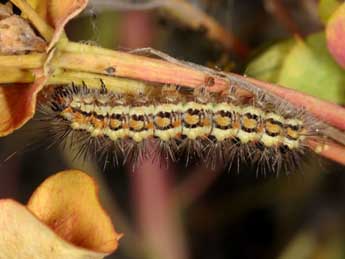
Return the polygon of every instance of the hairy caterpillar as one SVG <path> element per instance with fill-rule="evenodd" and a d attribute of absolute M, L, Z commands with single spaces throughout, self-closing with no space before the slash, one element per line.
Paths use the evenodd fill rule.
<path fill-rule="evenodd" d="M 212 167 L 218 164 L 227 164 L 231 166 L 235 160 L 238 165 L 241 160 L 248 160 L 257 164 L 258 168 L 271 170 L 275 172 L 294 170 L 298 164 L 301 156 L 308 150 L 307 143 L 308 139 L 317 137 L 317 127 L 313 122 L 304 112 L 287 109 L 283 104 L 279 105 L 268 103 L 265 99 L 260 97 L 251 99 L 241 98 L 234 93 L 233 88 L 226 92 L 213 94 L 201 90 L 185 93 L 173 87 L 160 87 L 156 93 L 135 95 L 114 93 L 108 90 L 102 81 L 101 89 L 90 89 L 85 85 L 79 86 L 74 84 L 55 87 L 48 96 L 48 101 L 40 105 L 42 119 L 49 122 L 49 130 L 59 142 L 66 138 L 72 147 L 77 144 L 80 148 L 78 155 L 85 155 L 91 151 L 98 156 L 110 151 L 115 163 L 119 163 L 119 157 L 123 157 L 122 161 L 130 161 L 134 165 L 150 154 L 150 150 L 156 150 L 166 158 L 174 161 L 184 156 L 187 162 L 192 158 L 203 160 Z"/>

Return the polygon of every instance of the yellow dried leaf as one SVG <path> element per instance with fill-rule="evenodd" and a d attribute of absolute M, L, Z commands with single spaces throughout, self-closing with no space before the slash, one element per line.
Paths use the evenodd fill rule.
<path fill-rule="evenodd" d="M 96 259 L 105 257 L 107 254 L 91 251 L 77 247 L 63 240 L 47 226 L 36 217 L 24 206 L 13 200 L 6 199 L 0 201 L 0 258 L 22 259 L 25 258 L 45 258 L 56 259 L 67 258 L 72 259 L 85 258 Z"/>
<path fill-rule="evenodd" d="M 22 259 L 23 258 L 47 258 L 54 259 L 67 258 L 71 259 L 84 258 L 96 259 L 104 257 L 115 250 L 122 235 L 115 232 L 112 224 L 108 216 L 100 205 L 98 198 L 97 186 L 91 177 L 81 171 L 73 170 L 58 173 L 45 180 L 35 191 L 26 207 L 10 199 L 0 199 L 0 258 Z"/>
<path fill-rule="evenodd" d="M 101 206 L 98 197 L 98 192 L 96 184 L 90 176 L 78 170 L 69 170 L 54 175 L 45 180 L 36 190 L 30 199 L 27 206 L 37 217 L 51 228 L 63 239 L 83 248 L 103 253 L 111 253 L 117 248 L 119 239 L 122 235 L 115 232 L 109 217 Z"/>

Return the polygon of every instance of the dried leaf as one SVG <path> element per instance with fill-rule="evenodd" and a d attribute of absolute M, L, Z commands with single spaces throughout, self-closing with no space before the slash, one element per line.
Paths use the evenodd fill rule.
<path fill-rule="evenodd" d="M 19 54 L 31 51 L 35 51 L 42 52 L 47 51 L 58 41 L 66 23 L 72 18 L 85 8 L 87 4 L 87 0 L 37 1 L 33 0 L 29 2 L 29 5 L 25 2 L 19 0 L 14 3 L 23 9 L 22 11 L 33 19 L 37 20 L 32 8 L 33 7 L 41 11 L 41 15 L 51 17 L 51 21 L 55 28 L 54 36 L 50 43 L 50 48 L 46 48 L 46 42 L 36 35 L 26 20 L 16 15 L 13 15 L 0 21 L 0 52 L 7 54 Z M 36 102 L 36 96 L 38 92 L 44 85 L 47 78 L 43 77 L 32 84 L 4 86 L 0 86 L 0 108 L 2 112 L 0 119 L 0 137 L 9 134 L 14 130 L 20 127 L 34 115 Z M 45 27 L 43 23 L 43 29 L 50 29 Z"/>
<path fill-rule="evenodd" d="M 6 18 L 12 15 L 13 14 L 12 7 L 11 3 L 6 3 L 8 4 L 0 4 L 0 20 L 4 18 Z"/>
<path fill-rule="evenodd" d="M 60 38 L 64 30 L 64 26 L 68 23 L 67 22 L 78 14 L 87 6 L 88 0 L 44 0 L 40 1 L 36 0 L 29 0 L 28 2 L 24 0 L 12 0 L 17 7 L 21 9 L 23 15 L 29 19 L 39 32 L 43 35 L 45 39 L 48 39 L 50 43 L 47 52 L 51 49 Z M 54 31 L 50 28 L 53 27 Z"/>
<path fill-rule="evenodd" d="M 0 136 L 4 136 L 12 133 L 15 129 L 19 128 L 32 118 L 35 112 L 36 98 L 37 93 L 43 86 L 46 80 L 47 79 L 43 77 L 38 79 L 32 84 L 13 85 L 7 86 L 0 86 L 0 108 L 1 112 L 0 121 Z"/>
<path fill-rule="evenodd" d="M 67 22 L 77 15 L 87 6 L 88 0 L 50 0 L 48 3 L 48 13 L 50 18 L 50 22 L 55 29 L 54 35 L 52 41 L 50 42 L 49 49 L 58 41 L 62 33 Z"/>
<path fill-rule="evenodd" d="M 118 247 L 118 241 L 122 235 L 115 232 L 109 217 L 99 203 L 97 186 L 93 179 L 83 172 L 75 170 L 61 172 L 46 179 L 36 190 L 30 199 L 27 206 L 37 217 L 55 231 L 61 238 L 72 243 L 77 246 L 102 253 L 111 253 Z"/>
<path fill-rule="evenodd" d="M 69 259 L 86 258 L 95 259 L 102 258 L 107 255 L 103 253 L 98 253 L 77 247 L 63 240 L 46 225 L 36 217 L 24 206 L 13 200 L 8 199 L 4 200 L 0 200 L 0 258 L 9 258 L 13 259 L 30 258 L 48 258 L 52 259 L 69 258 Z"/>
<path fill-rule="evenodd" d="M 101 206 L 98 199 L 97 186 L 91 177 L 81 171 L 71 170 L 61 172 L 46 179 L 36 190 L 32 196 L 27 207 L 20 204 L 13 200 L 7 199 L 0 200 L 0 258 L 50 258 L 54 259 L 65 258 L 102 258 L 114 251 L 117 247 L 119 238 L 123 235 L 116 233 L 108 216 Z"/>
<path fill-rule="evenodd" d="M 343 3 L 332 15 L 328 22 L 326 30 L 327 44 L 329 50 L 332 55 L 339 65 L 345 68 L 345 12 L 345 3 Z"/>
<path fill-rule="evenodd" d="M 22 54 L 31 51 L 40 52 L 44 52 L 46 47 L 46 42 L 41 38 L 37 36 L 26 20 L 16 15 L 0 20 L 0 52 L 3 54 Z"/>

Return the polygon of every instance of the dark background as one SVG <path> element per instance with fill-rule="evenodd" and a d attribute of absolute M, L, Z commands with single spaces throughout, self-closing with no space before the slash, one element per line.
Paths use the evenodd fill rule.
<path fill-rule="evenodd" d="M 39 135 L 35 132 L 35 122 L 31 122 L 8 137 L 0 139 L 0 198 L 11 197 L 25 203 L 35 188 L 49 175 L 68 168 L 79 168 L 93 175 L 99 182 L 103 202 L 110 214 L 117 230 L 125 233 L 118 250 L 107 258 L 196 258 L 200 259 L 245 258 L 345 258 L 344 234 L 345 182 L 344 167 L 316 156 L 304 158 L 299 171 L 286 175 L 267 174 L 257 176 L 255 170 L 248 165 L 241 165 L 239 173 L 235 168 L 230 171 L 212 171 L 204 168 L 197 163 L 186 168 L 181 165 L 170 165 L 168 170 L 152 169 L 149 164 L 133 173 L 129 168 L 109 166 L 102 170 L 104 162 L 72 160 L 71 151 L 54 147 L 47 149 L 44 133 Z M 279 18 L 279 14 L 269 8 L 270 1 L 249 0 L 217 1 L 198 0 L 192 2 L 216 18 L 252 50 L 243 58 L 232 52 L 224 54 L 219 44 L 209 41 L 202 28 L 198 31 L 192 30 L 169 18 L 165 13 L 154 10 L 140 11 L 119 11 L 108 8 L 102 11 L 97 7 L 97 1 L 79 17 L 71 21 L 66 30 L 70 40 L 83 41 L 114 49 L 126 49 L 151 46 L 178 58 L 203 64 L 217 64 L 222 68 L 229 64 L 233 71 L 242 73 L 250 60 L 265 47 L 293 36 L 290 28 Z M 323 29 L 315 12 L 316 1 L 285 0 L 281 2 L 302 36 Z M 216 63 L 222 58 L 228 62 Z M 14 152 L 13 156 L 5 161 Z"/>

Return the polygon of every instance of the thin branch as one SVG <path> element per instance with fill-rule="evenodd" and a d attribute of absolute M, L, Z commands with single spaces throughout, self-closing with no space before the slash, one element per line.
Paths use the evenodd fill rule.
<path fill-rule="evenodd" d="M 123 11 L 146 10 L 150 10 L 163 7 L 167 5 L 169 1 L 165 0 L 151 0 L 144 2 L 131 2 L 120 0 L 115 1 L 109 0 L 91 0 L 89 5 L 89 9 L 99 11 L 107 10 L 112 9 Z"/>
<path fill-rule="evenodd" d="M 0 83 L 4 83 L 8 84 L 13 83 L 30 83 L 34 81 L 35 79 L 35 77 L 33 73 L 29 71 L 22 70 L 13 68 L 11 69 L 4 68 L 0 68 Z"/>
<path fill-rule="evenodd" d="M 217 180 L 219 175 L 221 171 L 217 167 L 214 171 L 207 168 L 203 167 L 204 168 L 198 168 L 194 169 L 192 173 L 187 175 L 185 179 L 177 187 L 174 191 L 174 196 L 173 196 L 182 208 L 187 208 L 203 194 L 208 190 L 211 185 Z"/>
<path fill-rule="evenodd" d="M 234 82 L 238 82 L 242 87 L 251 88 L 259 88 L 269 93 L 272 93 L 288 101 L 294 105 L 305 109 L 321 120 L 326 122 L 342 130 L 345 130 L 345 109 L 338 105 L 325 101 L 319 99 L 301 92 L 296 91 L 288 88 L 265 82 L 251 78 L 242 76 L 235 74 L 229 74 L 229 78 Z"/>
<path fill-rule="evenodd" d="M 285 27 L 287 31 L 294 35 L 302 36 L 302 33 L 298 26 L 295 22 L 291 16 L 284 3 L 280 0 L 265 0 L 265 5 L 267 10 Z"/>
<path fill-rule="evenodd" d="M 250 78 L 231 73 L 225 73 L 217 71 L 195 64 L 177 60 L 165 54 L 158 51 L 151 50 L 148 54 L 158 56 L 160 59 L 123 52 L 110 50 L 88 45 L 77 43 L 73 43 L 65 40 L 59 43 L 55 52 L 51 52 L 52 58 L 46 65 L 46 69 L 50 76 L 49 83 L 67 83 L 72 81 L 81 82 L 83 78 L 96 88 L 101 77 L 103 79 L 120 91 L 141 92 L 147 90 L 147 85 L 140 83 L 134 83 L 135 80 L 163 84 L 171 84 L 194 88 L 201 87 L 206 87 L 211 91 L 222 91 L 227 89 L 231 86 L 247 90 L 252 93 L 256 94 L 262 91 L 274 101 L 288 102 L 293 107 L 306 110 L 320 120 L 336 127 L 341 130 L 345 130 L 345 109 L 335 104 L 320 100 L 314 97 L 289 89 Z M 336 135 L 333 131 L 328 130 L 323 132 L 324 135 L 344 144 L 344 132 L 338 130 Z M 327 151 L 327 157 L 337 154 L 335 152 Z M 334 160 L 339 162 L 339 158 L 335 157 Z M 126 78 L 119 82 L 119 78 Z"/>
<path fill-rule="evenodd" d="M 33 54 L 19 55 L 10 55 L 0 56 L 0 61 L 1 67 L 21 69 L 31 69 L 38 68 L 42 67 L 47 57 L 47 55 L 43 53 L 31 53 Z"/>
<path fill-rule="evenodd" d="M 82 85 L 83 83 L 87 84 L 89 88 L 99 88 L 102 80 L 106 84 L 108 89 L 114 92 L 119 93 L 125 93 L 136 94 L 146 92 L 148 92 L 152 87 L 144 82 L 141 81 L 124 78 L 115 77 L 93 74 L 82 72 L 71 71 L 67 70 L 57 71 L 50 76 L 48 80 L 47 84 L 70 84 L 72 81 L 76 84 Z"/>
<path fill-rule="evenodd" d="M 191 63 L 179 61 L 165 54 L 160 58 L 169 59 L 169 62 L 164 60 L 151 58 L 122 52 L 106 50 L 92 46 L 81 46 L 75 43 L 69 44 L 69 43 L 61 48 L 67 52 L 63 52 L 53 60 L 52 65 L 66 69 L 77 70 L 84 70 L 90 72 L 110 75 L 108 71 L 111 67 L 113 72 L 112 76 L 117 76 L 165 84 L 172 84 L 192 87 L 209 86 L 210 91 L 221 91 L 228 88 L 231 85 L 246 89 L 256 94 L 260 89 L 269 95 L 282 100 L 300 108 L 304 108 L 316 117 L 341 129 L 345 129 L 345 123 L 343 118 L 345 117 L 345 109 L 339 106 L 293 90 L 246 77 L 230 73 L 223 73 Z M 341 141 L 337 137 L 330 135 L 335 141 Z M 327 154 L 335 155 L 335 153 L 327 152 Z M 155 52 L 159 57 L 161 52 Z M 339 158 L 335 158 L 334 161 L 339 161 Z M 338 133 L 344 135 L 343 131 Z M 206 83 L 211 81 L 211 85 Z"/>
<path fill-rule="evenodd" d="M 328 142 L 323 145 L 314 141 L 310 140 L 309 142 L 309 146 L 317 153 L 322 156 L 337 162 L 343 165 L 345 165 L 345 149 L 343 145 L 340 145 L 333 142 Z"/>
<path fill-rule="evenodd" d="M 216 92 L 225 90 L 231 85 L 237 86 L 248 90 L 255 93 L 260 89 L 266 93 L 279 97 L 298 107 L 304 108 L 318 118 L 342 130 L 345 130 L 345 109 L 337 105 L 305 94 L 297 91 L 232 73 L 224 73 L 217 71 L 198 65 L 177 60 L 165 54 L 161 56 L 161 52 L 153 52 L 158 56 L 168 61 L 122 52 L 103 49 L 98 47 L 73 43 L 69 43 L 60 47 L 64 51 L 54 58 L 52 65 L 66 69 L 79 70 L 90 72 L 123 77 L 164 84 L 174 84 L 189 87 L 194 87 L 208 86 L 209 90 Z M 110 68 L 112 68 L 113 74 L 108 73 Z"/>
<path fill-rule="evenodd" d="M 113 51 L 92 46 L 84 45 L 76 43 L 71 43 L 62 48 L 67 52 L 62 52 L 54 57 L 51 64 L 53 67 L 74 70 L 103 74 L 110 76 L 124 77 L 151 82 L 166 84 L 171 84 L 195 87 L 204 86 L 209 76 L 202 72 L 188 67 L 170 63 L 163 60 L 140 56 L 118 51 Z M 226 88 L 228 84 L 226 80 L 219 78 L 214 78 L 214 84 L 218 87 Z"/>
<path fill-rule="evenodd" d="M 235 36 L 233 32 L 228 29 L 223 28 L 221 24 L 212 17 L 208 15 L 202 10 L 186 1 L 182 0 L 154 0 L 142 3 L 132 3 L 124 1 L 95 0 L 91 2 L 91 11 L 94 9 L 99 10 L 110 8 L 120 10 L 147 10 L 159 8 L 164 10 L 169 15 L 180 23 L 195 30 L 205 29 L 208 38 L 219 43 L 227 51 L 233 51 L 238 55 L 243 57 L 247 55 L 249 51 L 248 45 Z M 193 20 L 189 18 L 193 16 Z"/>
<path fill-rule="evenodd" d="M 247 56 L 249 51 L 249 47 L 243 42 L 239 39 L 230 31 L 225 29 L 212 17 L 208 15 L 200 9 L 184 0 L 171 0 L 168 5 L 164 9 L 171 15 L 179 21 L 195 30 L 198 30 L 205 27 L 207 37 L 221 44 L 225 50 L 229 51 L 232 50 L 238 55 L 242 57 Z"/>
<path fill-rule="evenodd" d="M 131 188 L 137 224 L 141 232 L 142 237 L 149 251 L 148 257 L 152 258 L 181 259 L 189 258 L 186 244 L 186 240 L 179 215 L 179 204 L 175 202 L 172 195 L 171 184 L 172 182 L 170 178 L 174 175 L 163 165 L 165 161 L 159 161 L 160 155 L 154 152 L 149 152 L 150 156 L 144 159 L 131 175 Z"/>

